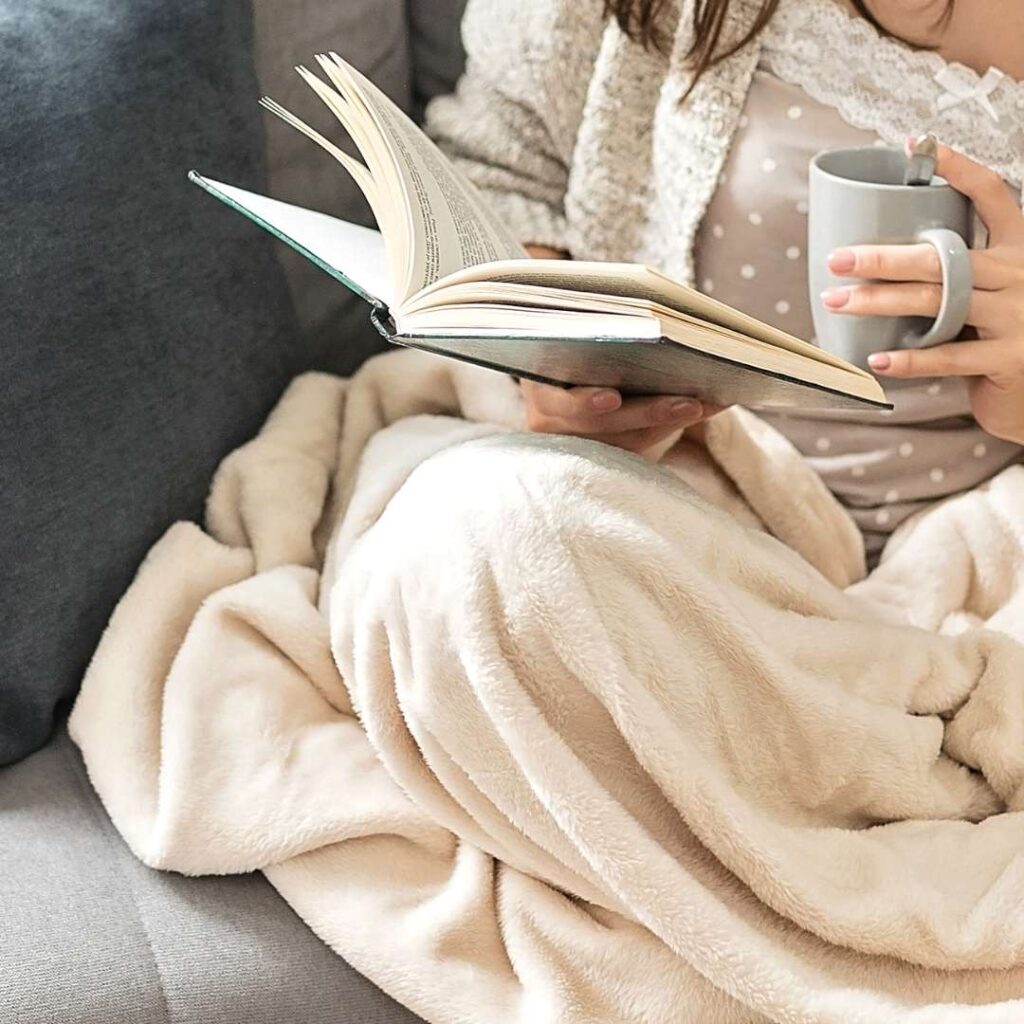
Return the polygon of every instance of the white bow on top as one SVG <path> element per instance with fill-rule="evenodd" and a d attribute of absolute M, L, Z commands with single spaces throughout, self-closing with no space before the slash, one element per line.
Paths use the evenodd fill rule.
<path fill-rule="evenodd" d="M 991 101 L 990 96 L 1006 75 L 998 69 L 991 67 L 979 80 L 967 79 L 968 69 L 958 70 L 954 65 L 948 65 L 935 75 L 935 81 L 947 91 L 937 101 L 938 112 L 942 112 L 965 102 L 976 101 L 995 123 L 1001 118 Z"/>

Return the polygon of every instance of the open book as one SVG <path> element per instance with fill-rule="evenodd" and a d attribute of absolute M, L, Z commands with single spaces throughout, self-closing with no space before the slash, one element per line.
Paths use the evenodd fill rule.
<path fill-rule="evenodd" d="M 448 158 L 380 90 L 337 55 L 317 57 L 324 79 L 301 67 L 297 70 L 337 118 L 360 151 L 361 162 L 268 98 L 260 102 L 329 153 L 351 175 L 365 195 L 380 230 L 375 231 L 190 173 L 192 180 L 299 251 L 371 304 L 373 324 L 390 341 L 548 383 L 613 387 L 627 394 L 681 394 L 722 405 L 738 403 L 753 408 L 889 408 L 880 385 L 868 372 L 641 265 L 530 259 L 513 235 Z"/>

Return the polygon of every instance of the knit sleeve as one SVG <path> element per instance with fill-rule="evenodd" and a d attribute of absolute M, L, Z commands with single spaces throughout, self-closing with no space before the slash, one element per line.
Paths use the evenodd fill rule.
<path fill-rule="evenodd" d="M 522 242 L 567 249 L 564 200 L 575 143 L 605 23 L 602 0 L 469 0 L 463 27 L 468 67 L 454 94 L 433 100 L 427 111 L 427 130 L 490 202 L 500 218 Z"/>

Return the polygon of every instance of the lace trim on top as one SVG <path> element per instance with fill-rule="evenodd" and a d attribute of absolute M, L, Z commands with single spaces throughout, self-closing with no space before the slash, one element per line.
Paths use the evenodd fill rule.
<path fill-rule="evenodd" d="M 929 130 L 943 140 L 997 171 L 1018 189 L 1024 180 L 1024 84 L 1002 74 L 995 85 L 965 65 L 947 61 L 934 51 L 916 50 L 883 35 L 866 20 L 849 14 L 837 0 L 783 0 L 762 38 L 761 67 L 785 81 L 803 89 L 811 98 L 831 107 L 852 127 L 872 131 L 889 143 L 901 144 L 907 136 Z M 990 110 L 972 98 L 942 110 L 939 100 L 949 93 L 935 78 L 952 74 L 990 103 Z"/>

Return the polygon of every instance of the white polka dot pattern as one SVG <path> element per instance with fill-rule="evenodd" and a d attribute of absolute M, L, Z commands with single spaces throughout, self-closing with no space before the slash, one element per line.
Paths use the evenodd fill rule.
<path fill-rule="evenodd" d="M 703 291 L 814 343 L 814 332 L 807 278 L 807 165 L 819 149 L 871 145 L 877 136 L 845 124 L 837 112 L 763 70 L 758 70 L 723 169 L 722 185 L 711 198 L 695 247 L 696 275 Z M 896 410 L 822 417 L 810 413 L 762 414 L 801 450 L 864 533 L 870 555 L 877 552 L 885 537 L 910 515 L 944 497 L 973 487 L 1016 460 L 1024 464 L 1024 449 L 987 436 L 971 418 L 966 388 L 957 378 L 935 378 L 886 386 Z"/>

